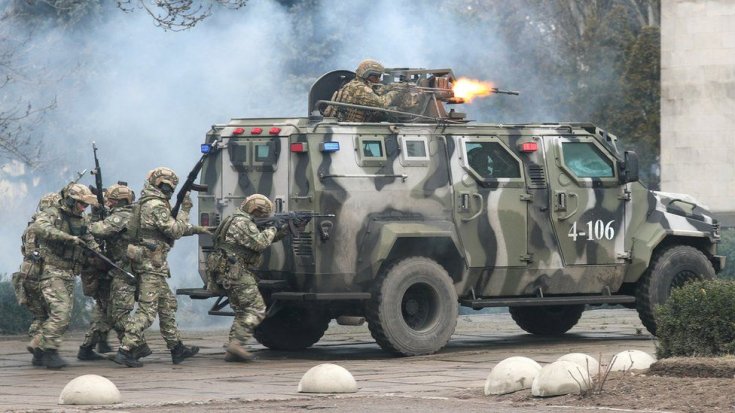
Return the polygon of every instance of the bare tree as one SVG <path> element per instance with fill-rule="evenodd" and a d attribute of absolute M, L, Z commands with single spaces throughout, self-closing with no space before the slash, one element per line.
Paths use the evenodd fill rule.
<path fill-rule="evenodd" d="M 136 9 L 144 9 L 154 20 L 155 24 L 165 30 L 176 31 L 188 30 L 212 14 L 212 10 L 215 5 L 235 10 L 242 8 L 246 5 L 247 0 L 155 0 L 151 1 L 147 0 L 117 0 L 117 4 L 120 9 L 126 12 L 132 12 Z"/>
<path fill-rule="evenodd" d="M 11 90 L 16 83 L 24 81 L 28 75 L 18 62 L 18 55 L 31 39 L 29 33 L 19 39 L 17 33 L 11 27 L 10 21 L 14 16 L 6 12 L 0 18 L 0 27 L 4 27 L 0 32 L 0 159 L 17 160 L 31 167 L 37 166 L 41 159 L 41 139 L 33 133 L 34 127 L 40 123 L 44 115 L 56 107 L 55 99 L 41 105 L 36 105 L 31 101 Z"/>

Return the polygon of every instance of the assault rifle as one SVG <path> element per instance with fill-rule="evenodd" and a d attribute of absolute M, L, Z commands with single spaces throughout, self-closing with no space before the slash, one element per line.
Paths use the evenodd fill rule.
<path fill-rule="evenodd" d="M 91 253 L 103 261 L 107 264 L 123 273 L 126 277 L 133 281 L 137 283 L 137 279 L 134 275 L 127 271 L 122 268 L 116 264 L 106 256 L 98 251 L 86 245 L 82 245 L 82 248 Z"/>
<path fill-rule="evenodd" d="M 300 233 L 299 228 L 303 228 L 309 222 L 314 218 L 331 218 L 335 217 L 335 214 L 322 214 L 311 212 L 303 212 L 289 211 L 291 212 L 277 213 L 269 217 L 255 218 L 254 220 L 255 224 L 260 228 L 268 226 L 275 226 L 276 228 L 280 228 L 285 225 L 288 225 L 292 235 L 297 235 Z"/>
<path fill-rule="evenodd" d="M 202 167 L 204 162 L 209 155 L 219 150 L 218 140 L 210 144 L 201 144 L 201 150 L 202 156 L 189 173 L 186 180 L 177 194 L 177 199 L 176 203 L 172 209 L 171 214 L 176 219 L 186 194 L 192 190 L 200 192 L 208 191 L 208 186 L 194 183 Z"/>
<path fill-rule="evenodd" d="M 104 202 L 104 197 L 103 193 L 104 189 L 102 181 L 102 176 L 100 164 L 97 155 L 97 149 L 96 144 L 93 140 L 92 144 L 95 164 L 95 168 L 90 173 L 95 176 L 95 191 L 93 191 L 97 197 L 98 205 L 94 211 L 98 216 L 99 219 L 102 220 L 106 217 L 107 213 Z"/>

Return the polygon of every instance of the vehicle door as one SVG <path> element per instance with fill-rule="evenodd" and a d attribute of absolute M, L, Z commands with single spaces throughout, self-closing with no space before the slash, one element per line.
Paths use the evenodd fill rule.
<path fill-rule="evenodd" d="M 469 267 L 500 267 L 525 266 L 527 239 L 527 204 L 522 164 L 519 157 L 506 141 L 494 136 L 447 136 L 448 142 L 456 147 L 451 154 L 452 176 L 454 195 L 453 217 L 466 253 L 466 259 Z"/>
<path fill-rule="evenodd" d="M 550 185 L 553 209 L 552 220 L 559 242 L 563 260 L 565 265 L 580 265 L 611 264 L 620 262 L 624 251 L 624 223 L 627 194 L 624 185 L 619 184 L 615 158 L 608 149 L 592 136 L 559 136 L 547 138 L 553 152 L 553 159 L 549 159 Z"/>
<path fill-rule="evenodd" d="M 234 136 L 228 140 L 223 161 L 223 183 L 222 196 L 220 200 L 222 219 L 234 213 L 247 196 L 257 193 L 265 195 L 274 203 L 274 212 L 288 211 L 288 185 L 289 163 L 288 136 L 260 136 L 264 130 L 269 131 L 269 126 L 262 127 L 245 127 L 243 137 Z M 283 268 L 284 262 L 284 247 L 288 242 L 283 243 L 276 243 L 264 252 L 264 265 L 271 269 Z"/>

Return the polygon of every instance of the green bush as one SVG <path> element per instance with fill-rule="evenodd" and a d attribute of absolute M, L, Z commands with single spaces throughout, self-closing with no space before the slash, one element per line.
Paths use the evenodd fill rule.
<path fill-rule="evenodd" d="M 689 283 L 682 287 L 673 290 L 671 295 L 664 305 L 657 307 L 656 311 L 658 340 L 657 353 L 658 358 L 675 357 L 718 356 L 735 353 L 735 281 L 725 280 L 710 280 Z"/>
<path fill-rule="evenodd" d="M 18 334 L 27 332 L 32 317 L 28 310 L 18 304 L 12 284 L 7 276 L 0 274 L 0 334 Z M 77 280 L 75 285 L 74 304 L 70 326 L 70 329 L 86 329 L 89 325 L 93 301 L 83 295 L 81 285 Z"/>

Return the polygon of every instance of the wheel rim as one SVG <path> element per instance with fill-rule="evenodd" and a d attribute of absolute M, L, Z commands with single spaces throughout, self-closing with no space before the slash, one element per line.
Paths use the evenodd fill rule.
<path fill-rule="evenodd" d="M 434 324 L 437 316 L 436 312 L 438 301 L 437 295 L 433 288 L 426 284 L 421 283 L 413 285 L 407 289 L 403 296 L 401 304 L 401 310 L 403 319 L 407 326 L 412 329 L 417 331 L 426 329 Z"/>

